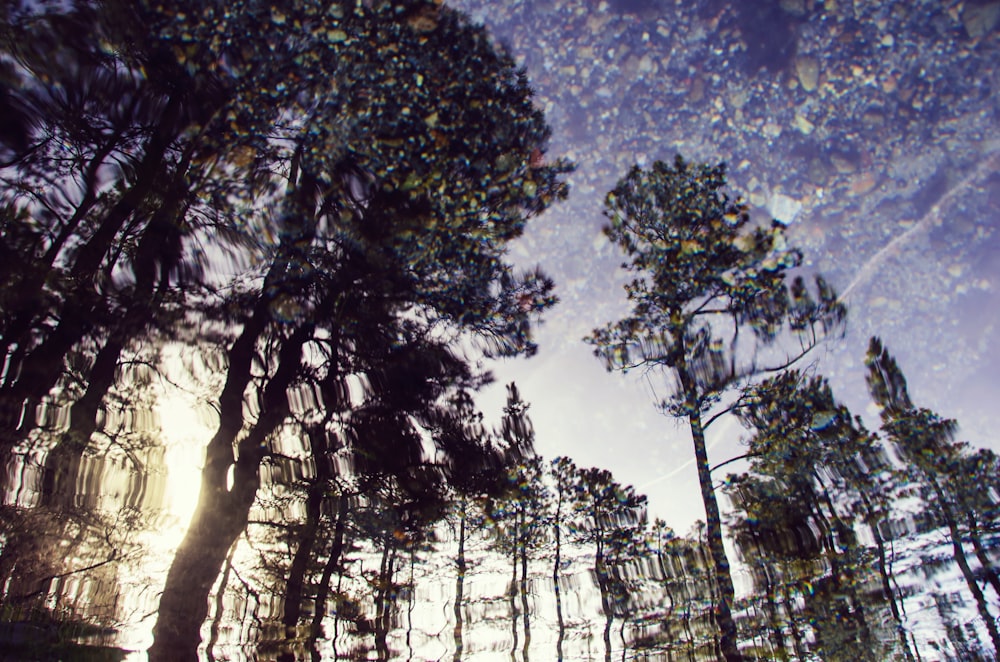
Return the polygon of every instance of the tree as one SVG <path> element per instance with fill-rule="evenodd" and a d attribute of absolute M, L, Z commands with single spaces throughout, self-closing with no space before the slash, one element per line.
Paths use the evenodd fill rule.
<path fill-rule="evenodd" d="M 486 515 L 494 526 L 495 543 L 500 552 L 510 556 L 512 572 L 508 591 L 512 637 L 512 657 L 518 645 L 518 616 L 522 618 L 524 637 L 522 652 L 526 658 L 531 639 L 528 581 L 529 560 L 545 541 L 549 518 L 548 509 L 549 492 L 542 482 L 544 471 L 541 458 L 534 453 L 534 430 L 528 414 L 529 404 L 522 400 L 515 383 L 507 386 L 507 399 L 498 435 L 510 457 L 502 490 L 486 503 Z M 516 601 L 519 595 L 521 599 L 520 609 Z"/>
<path fill-rule="evenodd" d="M 508 55 L 496 51 L 481 29 L 471 27 L 462 16 L 431 2 L 378 3 L 370 7 L 307 3 L 252 15 L 279 55 L 259 65 L 296 73 L 286 86 L 303 86 L 278 98 L 288 102 L 260 150 L 276 155 L 271 161 L 282 176 L 270 209 L 277 239 L 258 279 L 234 297 L 227 323 L 240 329 L 226 351 L 226 383 L 219 397 L 220 423 L 207 451 L 198 508 L 168 573 L 150 653 L 151 660 L 194 655 L 209 593 L 231 543 L 245 527 L 271 441 L 281 431 L 291 409 L 290 393 L 342 372 L 331 348 L 364 348 L 369 335 L 395 340 L 402 352 L 420 338 L 476 337 L 487 354 L 508 356 L 533 353 L 530 319 L 553 303 L 551 282 L 538 272 L 516 275 L 504 259 L 505 244 L 522 232 L 525 221 L 564 193 L 565 164 L 539 162 L 548 132 L 540 112 L 533 107 L 527 81 Z M 364 414 L 372 432 L 391 423 L 384 411 Z M 226 61 L 227 53 L 195 52 L 197 63 Z M 168 33 L 184 40 L 184 15 Z M 219 15 L 216 29 L 223 35 L 232 27 Z M 415 384 L 422 388 L 443 388 L 442 382 Z M 247 399 L 254 402 L 254 416 L 247 416 Z M 206 35 L 205 45 L 219 40 Z"/>
<path fill-rule="evenodd" d="M 558 632 L 556 649 L 558 660 L 563 658 L 563 645 L 566 627 L 563 613 L 561 575 L 563 568 L 563 529 L 571 530 L 575 523 L 574 515 L 581 493 L 579 480 L 580 474 L 579 468 L 568 457 L 562 456 L 554 459 L 550 465 L 549 472 L 554 484 L 552 523 L 554 547 L 552 580 L 555 599 Z"/>
<path fill-rule="evenodd" d="M 779 481 L 747 474 L 727 476 L 727 492 L 737 509 L 730 523 L 733 539 L 755 582 L 757 595 L 762 590 L 767 619 L 767 628 L 774 652 L 779 659 L 788 659 L 784 632 L 786 624 L 790 632 L 795 656 L 801 659 L 806 655 L 800 621 L 804 620 L 797 611 L 797 596 L 792 595 L 793 589 L 802 597 L 808 592 L 799 588 L 806 582 L 817 578 L 812 561 L 824 547 L 813 531 L 805 505 L 796 500 Z"/>
<path fill-rule="evenodd" d="M 575 542 L 592 545 L 594 552 L 593 572 L 600 595 L 605 622 L 603 637 L 605 648 L 605 660 L 611 661 L 610 631 L 615 617 L 623 617 L 623 629 L 629 590 L 625 579 L 627 562 L 638 557 L 645 541 L 644 532 L 646 521 L 646 497 L 635 493 L 631 486 L 623 486 L 615 481 L 609 471 L 592 468 L 578 471 L 579 493 L 576 508 L 577 524 Z"/>
<path fill-rule="evenodd" d="M 455 649 L 453 659 L 460 662 L 464 649 L 465 597 L 465 582 L 469 567 L 466 551 L 470 531 L 481 529 L 485 519 L 482 513 L 484 503 L 501 497 L 506 487 L 507 469 L 523 459 L 525 453 L 532 453 L 530 436 L 520 441 L 518 446 L 501 448 L 482 425 L 482 414 L 475 410 L 470 394 L 460 390 L 450 402 L 451 406 L 434 427 L 434 437 L 438 447 L 445 457 L 445 468 L 454 501 L 451 505 L 457 548 L 455 555 L 456 583 L 453 609 L 454 621 L 453 637 Z M 516 388 L 512 383 L 508 388 L 516 394 Z"/>
<path fill-rule="evenodd" d="M 867 380 L 872 398 L 881 409 L 882 430 L 899 451 L 901 456 L 917 479 L 926 486 L 930 504 L 948 531 L 955 559 L 972 595 L 992 641 L 995 654 L 1000 653 L 1000 634 L 995 617 L 990 613 L 985 596 L 970 565 L 963 545 L 962 520 L 970 517 L 969 535 L 978 553 L 982 545 L 975 523 L 975 510 L 963 512 L 963 506 L 990 502 L 990 483 L 975 484 L 959 472 L 976 466 L 975 459 L 970 464 L 965 447 L 953 441 L 959 427 L 955 421 L 942 418 L 931 410 L 916 407 L 909 395 L 906 380 L 895 359 L 882 344 L 879 338 L 873 337 L 870 341 L 866 359 L 868 370 Z M 988 560 L 982 566 L 982 571 L 996 590 L 998 585 L 996 570 Z"/>
<path fill-rule="evenodd" d="M 225 113 L 248 101 L 246 95 L 223 85 L 223 78 L 206 69 L 196 72 L 174 58 L 140 8 L 117 2 L 78 2 L 69 7 L 32 3 L 6 13 L 4 48 L 11 57 L 10 76 L 4 89 L 6 100 L 31 117 L 20 148 L 4 163 L 2 279 L 4 304 L 0 328 L 0 356 L 7 366 L 0 389 L 0 442 L 11 447 L 34 426 L 39 404 L 61 380 L 71 351 L 85 347 L 83 388 L 73 385 L 58 397 L 72 403 L 70 430 L 59 442 L 78 451 L 96 428 L 103 399 L 114 382 L 121 353 L 149 330 L 177 320 L 200 278 L 199 253 L 192 238 L 225 214 L 227 197 L 211 174 L 214 168 L 235 169 L 230 156 L 240 151 L 260 124 L 234 129 Z M 273 104 L 257 109 L 263 122 L 273 119 Z"/>
<path fill-rule="evenodd" d="M 774 484 L 785 495 L 766 497 L 760 489 L 755 492 L 762 497 L 758 510 L 765 510 L 785 498 L 791 498 L 805 510 L 829 563 L 832 594 L 844 597 L 837 642 L 820 642 L 829 650 L 837 649 L 859 659 L 874 653 L 879 660 L 891 652 L 879 650 L 871 629 L 873 620 L 857 587 L 862 585 L 867 564 L 864 550 L 858 543 L 855 518 L 859 516 L 876 542 L 877 561 L 883 597 L 894 617 L 901 653 L 908 659 L 913 659 L 891 578 L 881 528 L 888 523 L 890 494 L 880 476 L 891 471 L 880 442 L 847 408 L 836 401 L 826 380 L 790 370 L 750 388 L 735 415 L 754 432 L 748 444 L 752 473 Z M 752 516 L 758 522 L 767 517 L 758 512 Z M 756 490 L 743 490 L 747 496 Z"/>
<path fill-rule="evenodd" d="M 705 442 L 705 430 L 722 412 L 703 419 L 728 389 L 758 374 L 785 368 L 813 348 L 822 336 L 837 329 L 845 319 L 845 309 L 822 278 L 816 277 L 818 301 L 812 298 L 801 276 L 788 285 L 785 281 L 788 270 L 802 263 L 799 252 L 786 246 L 782 226 L 776 221 L 768 228 L 750 228 L 748 210 L 722 192 L 726 182 L 724 165 L 690 165 L 678 155 L 672 166 L 658 160 L 647 171 L 635 166 L 606 197 L 607 237 L 624 251 L 628 260 L 623 266 L 636 277 L 624 287 L 633 307 L 630 315 L 595 332 L 587 339 L 609 370 L 664 369 L 672 378 L 673 398 L 662 405 L 674 416 L 687 419 L 693 440 L 700 487 L 706 514 L 708 543 L 719 587 L 716 605 L 722 655 L 729 661 L 740 660 L 736 626 L 732 614 L 734 590 L 722 538 L 721 522 Z M 799 348 L 794 354 L 778 358 L 759 355 L 786 330 L 798 338 Z"/>

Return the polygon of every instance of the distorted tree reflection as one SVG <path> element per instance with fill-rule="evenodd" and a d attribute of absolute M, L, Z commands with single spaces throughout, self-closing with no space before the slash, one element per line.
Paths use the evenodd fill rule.
<path fill-rule="evenodd" d="M 192 238 L 200 228 L 203 237 L 225 211 L 224 198 L 209 202 L 204 181 L 220 144 L 239 146 L 241 139 L 213 114 L 225 104 L 212 76 L 192 77 L 160 48 L 155 29 L 139 20 L 137 9 L 122 3 L 7 3 L 3 13 L 3 108 L 19 135 L 5 133 L 2 158 L 0 293 L 0 439 L 5 467 L 3 486 L 16 509 L 32 502 L 32 485 L 54 526 L 31 530 L 41 544 L 61 544 L 74 539 L 80 552 L 54 574 L 70 583 L 91 574 L 87 554 L 119 561 L 128 555 L 124 541 L 158 515 L 162 496 L 161 457 L 152 388 L 161 342 L 176 335 L 175 328 L 201 284 L 201 265 Z M 4 545 L 7 555 L 27 547 Z M 110 613 L 101 616 L 112 623 L 122 615 Z M 89 531 L 83 540 L 73 538 L 78 530 Z"/>
<path fill-rule="evenodd" d="M 801 276 L 788 285 L 785 281 L 788 270 L 801 265 L 801 252 L 786 246 L 782 225 L 776 221 L 768 228 L 752 228 L 747 208 L 725 194 L 725 166 L 690 165 L 678 155 L 672 165 L 659 161 L 646 170 L 635 166 L 607 196 L 605 213 L 610 222 L 604 233 L 628 256 L 623 266 L 635 276 L 624 288 L 633 308 L 628 316 L 593 332 L 587 339 L 609 370 L 652 369 L 665 371 L 671 381 L 672 397 L 661 405 L 674 416 L 688 420 L 693 442 L 708 536 L 718 588 L 716 611 L 720 633 L 720 653 L 730 662 L 741 659 L 736 625 L 732 615 L 735 594 L 728 560 L 723 545 L 720 510 L 715 496 L 704 432 L 721 414 L 711 410 L 729 389 L 761 373 L 782 370 L 809 352 L 825 334 L 835 331 L 844 321 L 845 310 L 822 278 L 816 278 L 817 299 L 813 300 Z M 773 345 L 782 333 L 791 334 L 799 342 L 795 351 L 769 359 L 761 350 Z"/>
<path fill-rule="evenodd" d="M 969 480 L 977 475 L 979 462 L 984 461 L 985 466 L 996 466 L 995 458 L 987 452 L 971 455 L 967 446 L 953 441 L 959 427 L 955 421 L 942 418 L 932 411 L 916 407 L 909 396 L 906 380 L 895 359 L 877 338 L 872 338 L 866 355 L 867 378 L 872 398 L 881 410 L 882 429 L 906 463 L 906 472 L 922 487 L 920 496 L 932 508 L 940 523 L 947 529 L 954 557 L 992 641 L 994 656 L 1000 653 L 1000 631 L 965 550 L 964 539 L 969 538 L 981 565 L 980 570 L 999 597 L 1000 591 L 996 567 L 987 557 L 979 531 L 979 521 L 988 519 L 990 511 L 996 513 L 995 475 L 980 483 Z M 972 469 L 971 475 L 961 474 L 962 469 Z"/>
<path fill-rule="evenodd" d="M 469 566 L 467 551 L 471 532 L 482 530 L 486 521 L 485 509 L 490 502 L 501 497 L 505 489 L 508 470 L 523 459 L 534 454 L 532 434 L 508 438 L 517 445 L 501 445 L 485 429 L 482 422 L 482 414 L 475 410 L 469 393 L 462 391 L 452 400 L 450 409 L 440 419 L 436 427 L 435 438 L 444 456 L 444 463 L 452 493 L 450 520 L 457 548 L 454 556 L 455 584 L 453 607 L 454 626 L 453 631 L 454 652 L 453 661 L 460 662 L 465 649 L 464 630 L 467 609 L 465 589 Z M 521 412 L 518 426 L 526 430 L 531 424 Z M 522 406 L 520 402 L 509 399 L 506 409 Z M 508 388 L 511 396 L 516 395 L 516 388 L 512 383 Z M 505 422 L 504 429 L 509 430 L 512 424 Z"/>
<path fill-rule="evenodd" d="M 513 659 L 577 658 L 603 645 L 604 658 L 728 659 L 919 659 L 923 647 L 960 659 L 990 659 L 998 649 L 1000 462 L 995 453 L 955 442 L 957 424 L 912 404 L 900 366 L 876 339 L 868 350 L 869 383 L 883 422 L 874 433 L 835 400 L 825 379 L 787 369 L 843 321 L 843 306 L 820 278 L 814 293 L 789 273 L 802 262 L 778 226 L 752 228 L 744 206 L 724 196 L 725 169 L 677 162 L 632 170 L 608 197 L 609 235 L 629 256 L 631 317 L 596 331 L 590 340 L 611 368 L 663 368 L 674 391 L 663 407 L 691 428 L 707 520 L 686 536 L 645 518 L 645 498 L 604 470 L 538 456 L 527 403 L 512 383 L 498 429 L 487 429 L 475 393 L 492 379 L 478 359 L 532 354 L 535 316 L 554 304 L 553 285 L 541 272 L 515 272 L 505 253 L 528 221 L 564 194 L 566 163 L 545 161 L 547 130 L 523 73 L 486 33 L 434 0 L 257 4 L 81 2 L 4 4 L 0 9 L 0 478 L 0 644 L 23 658 L 73 657 L 75 640 L 113 640 L 108 624 L 133 625 L 155 611 L 140 537 L 165 515 L 163 471 L 172 421 L 158 421 L 164 384 L 190 392 L 213 417 L 199 505 L 165 583 L 150 658 L 417 659 L 434 639 L 454 662 L 505 648 Z M 730 411 L 750 429 L 747 472 L 726 482 L 734 507 L 726 527 L 750 576 L 750 591 L 736 600 L 705 442 L 705 428 Z M 953 570 L 961 587 L 914 580 Z"/>
<path fill-rule="evenodd" d="M 915 630 L 927 627 L 906 606 L 916 595 L 931 594 L 955 652 L 970 658 L 990 657 L 976 642 L 955 630 L 954 587 L 943 596 L 925 587 L 902 586 L 893 562 L 934 574 L 947 560 L 934 531 L 946 530 L 952 552 L 950 557 L 961 572 L 985 630 L 992 638 L 995 630 L 981 582 L 994 588 L 995 569 L 983 531 L 993 530 L 997 498 L 995 473 L 987 475 L 996 464 L 995 454 L 951 441 L 957 425 L 912 405 L 901 370 L 876 338 L 872 340 L 867 359 L 871 391 L 882 412 L 882 435 L 868 431 L 859 418 L 835 400 L 825 378 L 788 371 L 748 389 L 735 413 L 754 432 L 749 441 L 750 473 L 729 478 L 727 488 L 742 516 L 734 516 L 732 527 L 736 541 L 752 571 L 759 600 L 767 616 L 766 633 L 775 651 L 788 650 L 787 638 L 798 659 L 816 650 L 825 659 L 919 659 L 921 647 Z M 917 528 L 906 524 L 914 500 L 931 508 Z M 971 547 L 979 567 L 974 570 L 966 547 Z"/>
<path fill-rule="evenodd" d="M 888 604 L 898 633 L 898 651 L 910 660 L 913 656 L 892 576 L 882 531 L 889 525 L 889 506 L 895 485 L 893 468 L 877 436 L 867 431 L 859 418 L 853 418 L 847 408 L 835 401 L 825 379 L 791 371 L 760 384 L 749 392 L 745 404 L 737 413 L 742 422 L 756 431 L 750 442 L 753 472 L 779 482 L 789 496 L 798 496 L 800 503 L 807 504 L 815 524 L 812 529 L 822 532 L 820 542 L 829 561 L 833 592 L 844 596 L 844 623 L 856 623 L 855 640 L 841 638 L 827 647 L 861 657 L 875 651 L 879 659 L 889 654 L 888 650 L 880 652 L 874 642 L 862 594 L 854 588 L 863 585 L 865 570 L 871 563 L 859 544 L 855 529 L 862 523 L 876 543 L 876 561 L 883 600 Z M 766 508 L 771 500 L 764 499 L 761 507 Z"/>
<path fill-rule="evenodd" d="M 510 559 L 511 574 L 507 591 L 511 632 L 511 656 L 515 658 L 519 645 L 523 660 L 527 658 L 531 642 L 531 608 L 529 604 L 529 563 L 546 543 L 549 492 L 543 482 L 544 470 L 542 459 L 534 454 L 534 430 L 527 412 L 529 405 L 523 401 L 515 384 L 509 384 L 506 404 L 498 436 L 506 448 L 511 450 L 511 461 L 506 465 L 503 484 L 494 497 L 486 502 L 486 514 L 492 527 L 497 553 Z M 523 640 L 519 640 L 519 624 L 523 635 Z"/>
<path fill-rule="evenodd" d="M 5 44 L 17 77 L 6 90 L 10 101 L 30 110 L 32 118 L 28 149 L 12 154 L 5 168 L 4 213 L 5 297 L 0 348 L 6 366 L 0 391 L 3 443 L 11 447 L 37 424 L 60 428 L 59 408 L 69 408 L 70 427 L 61 442 L 80 449 L 102 422 L 103 400 L 117 378 L 122 353 L 153 328 L 167 331 L 181 316 L 187 298 L 198 287 L 200 267 L 193 238 L 198 227 L 204 233 L 225 210 L 223 196 L 212 200 L 205 182 L 223 144 L 234 149 L 245 141 L 216 112 L 237 99 L 220 95 L 218 76 L 194 76 L 166 55 L 153 26 L 142 22 L 136 10 L 123 4 L 77 3 L 70 8 L 42 5 L 11 10 L 6 34 L 18 36 Z M 68 381 L 46 407 L 42 402 L 61 381 L 72 351 L 79 350 L 79 382 Z"/>
<path fill-rule="evenodd" d="M 643 553 L 644 538 L 642 534 L 646 524 L 645 496 L 635 494 L 632 486 L 623 486 L 616 482 L 609 471 L 594 468 L 579 471 L 578 482 L 576 542 L 593 547 L 593 573 L 600 595 L 601 607 L 605 620 L 603 634 L 606 661 L 610 661 L 612 652 L 611 629 L 615 618 L 621 618 L 623 634 L 629 612 L 628 607 L 630 588 L 628 580 L 629 564 Z M 626 643 L 622 634 L 622 645 Z"/>
<path fill-rule="evenodd" d="M 277 96 L 295 120 L 273 124 L 254 147 L 258 158 L 268 158 L 279 175 L 270 218 L 277 240 L 261 271 L 262 283 L 237 293 L 228 323 L 241 327 L 226 353 L 227 382 L 219 397 L 220 426 L 208 449 L 199 508 L 172 565 L 162 597 L 151 657 L 194 653 L 207 596 L 233 540 L 242 531 L 259 485 L 259 469 L 291 411 L 290 394 L 343 370 L 331 356 L 364 347 L 370 335 L 397 339 L 404 347 L 429 334 L 472 332 L 486 341 L 486 350 L 502 356 L 530 352 L 529 317 L 551 304 L 550 282 L 539 274 L 515 275 L 502 259 L 504 244 L 519 234 L 525 220 L 561 194 L 563 164 L 543 165 L 528 157 L 544 148 L 547 130 L 538 111 L 532 107 L 526 82 L 508 57 L 493 50 L 481 31 L 435 3 L 411 3 L 423 20 L 411 21 L 388 4 L 328 11 L 321 3 L 309 3 L 274 14 L 220 16 L 209 26 L 202 25 L 202 12 L 181 13 L 180 8 L 157 17 L 166 40 L 190 51 L 187 34 L 211 31 L 201 43 L 221 49 L 208 58 L 196 52 L 190 65 L 246 57 L 246 53 L 230 53 L 216 34 L 245 33 L 248 21 L 279 47 L 255 65 L 274 72 L 285 68 L 281 53 L 293 51 L 301 88 Z M 355 411 L 353 426 L 374 438 L 405 414 L 387 408 Z M 246 396 L 258 406 L 252 421 L 243 415 Z M 372 321 L 361 334 L 356 310 Z M 318 85 L 332 78 L 343 85 Z"/>
<path fill-rule="evenodd" d="M 746 397 L 747 403 L 736 414 L 756 431 L 749 444 L 752 471 L 776 481 L 777 491 L 804 509 L 803 532 L 816 531 L 825 566 L 829 567 L 829 575 L 822 571 L 811 579 L 815 596 L 827 591 L 836 598 L 830 605 L 838 625 L 835 642 L 819 640 L 823 649 L 857 659 L 882 659 L 885 655 L 875 647 L 868 613 L 856 587 L 863 586 L 864 562 L 854 529 L 856 525 L 842 471 L 845 463 L 836 451 L 846 451 L 849 463 L 857 453 L 843 447 L 866 433 L 853 427 L 849 414 L 834 402 L 830 391 L 820 379 L 809 380 L 795 371 L 790 371 L 754 387 Z M 816 618 L 816 624 L 827 622 L 826 618 Z"/>

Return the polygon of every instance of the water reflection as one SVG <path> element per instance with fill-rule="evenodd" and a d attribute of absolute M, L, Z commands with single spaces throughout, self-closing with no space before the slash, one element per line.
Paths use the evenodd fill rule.
<path fill-rule="evenodd" d="M 646 167 L 673 140 L 663 126 L 676 123 L 692 156 L 721 151 L 752 208 L 789 223 L 788 237 L 839 286 L 865 339 L 876 310 L 899 308 L 907 278 L 921 285 L 919 300 L 943 324 L 962 307 L 953 364 L 937 374 L 988 399 L 995 290 L 996 147 L 969 148 L 993 119 L 986 52 L 996 45 L 997 2 L 970 3 L 927 10 L 829 2 L 704 3 L 693 9 L 656 1 L 559 2 L 534 3 L 523 22 L 509 2 L 488 17 L 526 63 L 556 133 L 551 139 L 527 81 L 487 35 L 438 2 L 299 3 L 226 11 L 213 4 L 36 3 L 0 9 L 8 36 L 0 44 L 0 229 L 0 454 L 0 646 L 14 659 L 97 659 L 156 659 L 719 659 L 991 659 L 997 652 L 999 466 L 995 454 L 955 442 L 956 425 L 912 399 L 893 355 L 876 342 L 821 378 L 828 364 L 781 374 L 735 395 L 748 436 L 742 473 L 702 482 L 727 513 L 681 536 L 647 513 L 647 498 L 605 470 L 541 457 L 524 395 L 512 384 L 495 430 L 477 409 L 472 395 L 490 380 L 481 357 L 534 353 L 533 322 L 556 301 L 544 272 L 514 270 L 508 254 L 543 245 L 567 298 L 582 301 L 620 258 L 590 235 L 600 197 L 635 161 Z M 735 375 L 709 325 L 692 334 L 692 375 L 707 385 Z M 509 249 L 527 222 L 564 197 L 568 177 L 584 196 L 567 200 L 567 219 Z M 742 284 L 768 336 L 778 306 L 754 275 Z M 874 404 L 833 397 L 849 371 L 870 383 Z M 753 220 L 764 265 L 787 238 Z M 927 44 L 938 57 L 919 70 L 902 58 Z M 673 259 L 703 253 L 697 237 L 687 236 Z M 604 320 L 570 322 L 569 342 Z M 707 206 L 706 227 L 731 220 Z M 580 173 L 549 154 L 573 153 Z M 884 274 L 914 254 L 919 265 Z M 898 42 L 905 55 L 875 57 Z"/>

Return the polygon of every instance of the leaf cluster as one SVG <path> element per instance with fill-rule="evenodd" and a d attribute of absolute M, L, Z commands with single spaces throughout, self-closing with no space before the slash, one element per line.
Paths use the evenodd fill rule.
<path fill-rule="evenodd" d="M 816 343 L 820 334 L 832 333 L 842 325 L 846 311 L 822 277 L 816 279 L 816 299 L 800 276 L 787 283 L 788 272 L 801 264 L 801 252 L 787 245 L 783 226 L 775 220 L 769 227 L 752 227 L 746 206 L 728 197 L 724 165 L 692 165 L 678 155 L 671 166 L 659 160 L 646 170 L 635 166 L 606 197 L 606 214 L 610 221 L 604 232 L 629 258 L 622 266 L 636 276 L 624 287 L 633 310 L 624 319 L 596 330 L 587 340 L 610 369 L 626 370 L 637 367 L 665 367 L 692 379 L 678 386 L 682 396 L 694 395 L 704 403 L 739 379 L 777 366 L 760 366 L 756 358 L 758 348 L 773 344 L 784 328 L 799 338 L 801 353 L 788 359 L 790 363 Z M 743 341 L 747 329 L 752 337 Z"/>

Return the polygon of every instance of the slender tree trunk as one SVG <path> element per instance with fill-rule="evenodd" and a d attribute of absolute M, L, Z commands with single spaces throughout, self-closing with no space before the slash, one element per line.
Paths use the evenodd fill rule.
<path fill-rule="evenodd" d="M 512 537 L 512 574 L 510 583 L 509 594 L 510 611 L 512 628 L 512 644 L 510 655 L 512 662 L 516 662 L 516 653 L 519 641 L 518 634 L 517 585 L 518 555 L 520 516 L 519 509 L 514 516 L 514 531 Z"/>
<path fill-rule="evenodd" d="M 464 595 L 464 582 L 467 569 L 465 555 L 465 545 L 467 510 L 467 499 L 465 495 L 460 495 L 458 548 L 456 560 L 456 582 L 454 608 L 453 610 L 455 622 L 453 633 L 453 637 L 455 649 L 452 662 L 461 662 L 463 650 L 463 623 Z"/>
<path fill-rule="evenodd" d="M 390 596 L 393 592 L 396 550 L 395 538 L 388 532 L 383 538 L 384 549 L 380 566 L 379 581 L 375 596 L 375 645 L 379 661 L 385 661 L 390 659 L 390 652 L 387 641 L 388 633 L 390 629 L 392 608 Z"/>
<path fill-rule="evenodd" d="M 322 502 L 325 495 L 325 482 L 316 479 L 309 487 L 306 502 L 306 518 L 297 535 L 298 545 L 289 568 L 285 591 L 282 621 L 285 628 L 285 638 L 290 641 L 297 638 L 299 634 L 298 628 L 305 591 L 306 578 L 309 565 L 313 559 L 313 550 L 318 535 Z"/>
<path fill-rule="evenodd" d="M 878 565 L 883 594 L 889 604 L 891 613 L 896 623 L 896 628 L 905 659 L 910 662 L 914 659 L 901 612 L 899 607 L 897 594 L 892 588 L 884 541 L 881 535 L 877 513 L 871 501 L 861 488 L 858 492 L 864 506 L 865 520 L 875 540 L 878 557 Z"/>
<path fill-rule="evenodd" d="M 415 589 L 415 568 L 416 550 L 415 546 L 410 546 L 409 552 L 410 560 L 410 569 L 408 597 L 407 622 L 406 642 L 408 653 L 408 662 L 412 662 L 413 658 L 412 636 L 413 632 L 413 624 L 412 615 L 414 607 Z"/>
<path fill-rule="evenodd" d="M 668 601 L 666 616 L 663 620 L 664 630 L 664 639 L 668 642 L 673 642 L 671 623 L 675 606 L 674 598 L 670 586 L 672 576 L 672 572 L 668 575 L 664 561 L 664 556 L 660 537 L 658 534 L 657 549 L 657 561 L 661 577 Z M 667 650 L 668 662 L 673 662 L 672 645 Z"/>
<path fill-rule="evenodd" d="M 314 559 L 314 550 L 319 532 L 322 508 L 329 482 L 332 478 L 327 458 L 328 450 L 325 425 L 328 421 L 325 416 L 323 422 L 308 430 L 311 455 L 315 459 L 316 475 L 307 488 L 306 508 L 306 518 L 297 538 L 299 543 L 289 569 L 286 584 L 283 618 L 286 639 L 294 639 L 299 637 L 299 623 L 309 565 Z"/>
<path fill-rule="evenodd" d="M 522 613 L 524 632 L 524 640 L 522 648 L 522 662 L 528 662 L 531 637 L 530 620 L 530 610 L 528 600 L 528 547 L 530 543 L 526 521 L 525 526 L 524 540 L 521 546 L 521 569 L 520 590 L 522 605 Z M 528 517 L 525 512 L 525 519 Z"/>
<path fill-rule="evenodd" d="M 985 575 L 989 584 L 993 587 L 995 593 L 1000 597 L 1000 578 L 993 563 L 992 563 L 984 546 L 981 537 L 978 525 L 975 516 L 971 513 L 967 513 L 967 519 L 969 530 L 969 536 L 974 548 L 976 556 Z"/>
<path fill-rule="evenodd" d="M 313 662 L 321 662 L 322 656 L 316 645 L 317 640 L 322 633 L 322 622 L 326 615 L 327 604 L 330 590 L 330 584 L 334 571 L 338 568 L 343 551 L 346 526 L 349 513 L 349 499 L 341 493 L 337 498 L 338 502 L 337 518 L 328 558 L 323 570 L 316 597 L 308 647 L 310 649 Z M 334 649 L 336 652 L 336 630 L 333 637 Z"/>
<path fill-rule="evenodd" d="M 700 488 L 706 515 L 706 532 L 718 590 L 715 605 L 715 616 L 720 632 L 720 646 L 722 654 L 727 662 L 743 662 L 738 647 L 738 633 L 732 614 L 732 607 L 735 601 L 735 592 L 730 569 L 723 542 L 720 512 L 713 485 L 695 382 L 681 365 L 678 369 L 681 386 L 685 395 L 689 422 L 695 454 Z"/>
<path fill-rule="evenodd" d="M 614 611 L 610 593 L 609 579 L 604 550 L 604 532 L 602 526 L 601 514 L 595 499 L 591 512 L 591 516 L 595 524 L 595 553 L 594 572 L 600 594 L 602 610 L 605 620 L 603 632 L 603 638 L 605 654 L 605 662 L 611 662 L 611 645 L 610 634 L 614 616 Z"/>
<path fill-rule="evenodd" d="M 858 624 L 863 638 L 863 645 L 870 647 L 873 640 L 867 620 L 863 603 L 859 598 L 855 587 L 859 584 L 856 576 L 854 558 L 849 558 L 843 569 L 847 581 L 846 590 L 854 607 L 854 618 Z M 814 471 L 813 474 L 820 487 L 820 493 L 829 513 L 837 532 L 836 539 L 846 538 L 845 533 L 853 534 L 850 528 L 842 519 L 836 509 L 828 489 L 818 473 Z M 844 545 L 852 553 L 856 551 L 856 545 L 853 541 L 844 539 Z M 835 556 L 839 556 L 837 548 L 831 548 L 831 553 Z M 835 541 L 831 532 L 831 541 Z"/>
<path fill-rule="evenodd" d="M 784 652 L 786 649 L 785 638 L 779 623 L 778 608 L 775 598 L 775 588 L 771 576 L 771 564 L 767 556 L 755 526 L 751 524 L 748 528 L 752 538 L 757 557 L 760 561 L 760 570 L 765 582 L 764 589 L 769 635 L 775 650 Z"/>
<path fill-rule="evenodd" d="M 787 582 L 782 582 L 782 588 L 785 610 L 788 616 L 790 629 L 795 653 L 798 659 L 805 659 L 805 653 L 802 634 L 797 623 L 797 615 L 795 611 L 794 604 Z"/>
<path fill-rule="evenodd" d="M 563 492 L 561 484 L 559 487 L 554 527 L 555 547 L 553 567 L 553 589 L 555 598 L 558 631 L 556 644 L 557 662 L 563 662 L 563 643 L 565 636 L 565 625 L 562 610 L 562 601 L 560 583 L 561 551 L 561 509 Z"/>
<path fill-rule="evenodd" d="M 690 601 L 685 608 L 684 615 L 682 621 L 684 630 L 687 636 L 688 648 L 687 646 L 689 662 L 695 662 L 695 639 L 694 634 L 691 628 L 691 612 Z"/>

